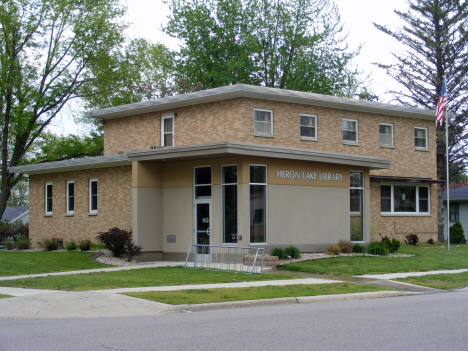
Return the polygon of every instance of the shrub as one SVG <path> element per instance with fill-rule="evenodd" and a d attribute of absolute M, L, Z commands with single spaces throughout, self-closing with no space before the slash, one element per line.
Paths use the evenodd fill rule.
<path fill-rule="evenodd" d="M 78 246 L 77 245 L 75 241 L 74 240 L 70 240 L 72 241 L 65 243 L 64 248 L 68 251 L 76 250 Z"/>
<path fill-rule="evenodd" d="M 339 247 L 334 245 L 332 245 L 326 248 L 326 252 L 330 255 L 338 255 L 342 252 L 341 251 Z"/>
<path fill-rule="evenodd" d="M 85 240 L 81 240 L 78 245 L 81 251 L 89 251 L 91 247 L 92 243 L 90 239 L 83 239 Z"/>
<path fill-rule="evenodd" d="M 340 252 L 343 253 L 350 253 L 352 252 L 352 248 L 353 246 L 351 242 L 350 241 L 340 240 L 338 243 L 338 247 L 340 248 Z"/>
<path fill-rule="evenodd" d="M 431 245 L 435 244 L 434 243 L 434 241 L 431 237 L 430 239 L 428 239 L 427 243 Z"/>
<path fill-rule="evenodd" d="M 419 239 L 417 235 L 415 234 L 408 234 L 410 235 L 406 235 L 406 238 L 405 243 L 409 245 L 413 245 L 416 246 L 419 241 Z"/>
<path fill-rule="evenodd" d="M 299 249 L 293 246 L 290 246 L 283 249 L 284 255 L 285 257 L 289 257 L 293 259 L 297 259 L 301 257 L 301 253 Z"/>
<path fill-rule="evenodd" d="M 388 254 L 389 253 L 389 249 L 387 245 L 383 242 L 371 242 L 369 245 L 368 249 L 368 253 L 374 255 L 379 255 L 384 256 Z"/>
<path fill-rule="evenodd" d="M 24 223 L 20 221 L 14 222 L 12 223 L 5 220 L 0 221 L 0 240 L 4 240 L 6 239 L 13 240 L 17 240 L 21 236 L 25 236 L 29 238 L 29 223 Z"/>
<path fill-rule="evenodd" d="M 24 250 L 29 249 L 29 238 L 25 235 L 19 235 L 16 240 L 15 245 L 18 250 Z"/>
<path fill-rule="evenodd" d="M 112 252 L 115 257 L 131 257 L 130 260 L 141 253 L 142 246 L 135 246 L 132 242 L 132 232 L 115 227 L 114 228 L 110 228 L 108 232 L 100 232 L 96 238 L 96 239 Z"/>
<path fill-rule="evenodd" d="M 386 236 L 384 238 L 383 236 L 381 242 L 386 244 L 388 246 L 389 250 L 390 253 L 394 253 L 398 251 L 401 245 L 400 241 L 396 240 L 395 238 L 391 239 Z"/>
<path fill-rule="evenodd" d="M 365 246 L 364 246 L 360 244 L 357 243 L 353 245 L 352 250 L 353 253 L 364 253 L 366 250 Z"/>
<path fill-rule="evenodd" d="M 450 228 L 450 239 L 451 243 L 456 244 L 465 244 L 466 240 L 464 235 L 464 231 L 460 222 L 456 221 Z"/>
<path fill-rule="evenodd" d="M 53 239 L 45 239 L 41 241 L 37 241 L 37 244 L 45 250 L 43 251 L 54 251 L 58 249 L 58 242 Z"/>
<path fill-rule="evenodd" d="M 13 250 L 14 246 L 14 244 L 13 240 L 12 240 L 6 239 L 8 240 L 3 240 L 2 243 L 7 249 L 8 250 Z"/>
<path fill-rule="evenodd" d="M 280 260 L 284 258 L 285 257 L 283 249 L 279 247 L 272 249 L 270 254 L 272 255 L 270 256 L 277 256 Z"/>

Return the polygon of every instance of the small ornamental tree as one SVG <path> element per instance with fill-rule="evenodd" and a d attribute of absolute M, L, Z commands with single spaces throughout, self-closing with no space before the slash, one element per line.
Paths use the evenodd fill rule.
<path fill-rule="evenodd" d="M 453 244 L 465 244 L 466 240 L 464 235 L 464 231 L 460 222 L 456 221 L 453 226 L 450 227 L 450 242 Z"/>

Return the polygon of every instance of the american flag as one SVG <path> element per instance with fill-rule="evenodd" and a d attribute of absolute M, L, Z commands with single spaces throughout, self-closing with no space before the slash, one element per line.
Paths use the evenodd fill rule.
<path fill-rule="evenodd" d="M 438 98 L 438 103 L 435 116 L 436 122 L 439 126 L 441 126 L 444 119 L 444 109 L 445 109 L 447 105 L 446 92 L 446 84 L 445 77 L 444 77 L 442 85 L 441 91 Z"/>

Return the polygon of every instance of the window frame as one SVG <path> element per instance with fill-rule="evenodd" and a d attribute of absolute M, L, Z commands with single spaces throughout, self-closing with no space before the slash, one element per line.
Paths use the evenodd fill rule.
<path fill-rule="evenodd" d="M 418 150 L 428 150 L 428 137 L 427 128 L 425 127 L 419 127 L 415 126 L 414 129 L 414 141 L 415 149 Z M 420 146 L 416 146 L 416 131 L 417 129 L 422 130 L 424 130 L 425 134 L 425 139 L 424 137 L 425 142 L 425 146 L 424 147 Z M 421 139 L 420 137 L 419 139 Z"/>
<path fill-rule="evenodd" d="M 379 188 L 380 192 L 379 198 L 382 199 L 381 192 L 381 186 L 390 186 L 390 211 L 382 211 L 382 204 L 380 204 L 380 212 L 381 216 L 427 216 L 431 215 L 431 189 L 430 185 L 426 184 L 408 183 L 381 183 Z M 416 205 L 416 211 L 412 212 L 394 211 L 394 203 L 395 199 L 394 188 L 396 186 L 407 186 L 416 187 L 415 191 L 416 197 L 415 201 Z M 420 212 L 420 201 L 426 198 L 420 198 L 420 188 L 428 188 L 428 195 L 427 199 L 428 205 L 428 212 Z"/>
<path fill-rule="evenodd" d="M 453 204 L 451 201 L 449 208 L 449 221 L 450 223 L 454 223 L 457 221 L 459 221 L 459 203 L 454 202 Z M 452 215 L 454 215 L 456 219 L 452 220 Z"/>
<path fill-rule="evenodd" d="M 250 229 L 252 220 L 252 218 L 255 218 L 255 214 L 256 213 L 252 214 L 251 209 L 251 203 L 249 200 L 249 241 L 250 245 L 263 245 L 267 244 L 268 220 L 268 166 L 264 164 L 249 164 L 249 199 L 251 195 L 251 191 L 250 189 L 252 185 L 259 185 L 265 187 L 265 198 L 264 219 L 265 223 L 264 224 L 264 242 L 257 242 L 253 243 L 251 239 Z M 259 166 L 265 168 L 265 183 L 252 183 L 250 177 L 250 171 L 252 166 Z"/>
<path fill-rule="evenodd" d="M 213 167 L 210 165 L 207 165 L 203 166 L 197 166 L 193 167 L 193 197 L 194 201 L 200 201 L 202 202 L 207 201 L 211 201 L 213 196 Z M 210 183 L 203 183 L 197 184 L 196 179 L 196 170 L 202 168 L 209 168 L 210 170 Z M 209 186 L 210 188 L 210 197 L 206 196 L 198 197 L 197 199 L 197 187 L 207 187 Z"/>
<path fill-rule="evenodd" d="M 273 119 L 274 121 L 273 114 L 273 110 L 267 109 L 258 108 L 254 108 L 254 134 L 255 136 L 268 137 L 273 137 Z M 255 120 L 256 115 L 255 113 L 256 111 L 269 112 L 271 121 L 270 122 L 270 133 L 258 132 L 256 130 L 256 118 Z M 257 121 L 261 123 L 265 123 L 267 122 Z"/>
<path fill-rule="evenodd" d="M 317 115 L 302 113 L 299 115 L 299 119 L 300 131 L 299 129 L 300 136 L 300 140 L 313 141 L 318 141 L 318 124 L 317 126 L 318 119 Z M 315 118 L 314 119 L 314 127 L 307 126 L 303 126 L 301 123 L 301 118 L 302 116 Z M 314 135 L 313 137 L 305 136 L 301 135 L 302 127 L 311 128 L 315 129 L 314 130 Z"/>
<path fill-rule="evenodd" d="M 66 213 L 69 214 L 74 214 L 74 199 L 75 197 L 74 180 L 68 180 L 66 183 Z M 70 210 L 70 197 L 71 199 L 70 192 L 70 187 L 69 189 L 70 184 L 73 184 L 73 197 L 72 195 L 73 201 L 73 210 Z"/>
<path fill-rule="evenodd" d="M 44 194 L 45 204 L 44 208 L 46 216 L 47 215 L 52 215 L 53 211 L 53 182 L 45 182 L 45 190 Z M 48 186 L 50 186 L 51 193 L 49 198 L 48 190 Z M 51 207 L 49 211 L 48 204 L 48 200 L 50 197 L 50 203 Z"/>
<path fill-rule="evenodd" d="M 394 131 L 393 124 L 391 123 L 379 123 L 379 145 L 383 147 L 394 147 Z M 390 126 L 391 128 L 391 135 L 390 133 L 391 139 L 391 143 L 389 144 L 383 144 L 380 139 L 380 136 L 383 135 L 389 135 L 387 134 L 382 134 L 380 131 L 380 126 Z"/>
<path fill-rule="evenodd" d="M 359 141 L 359 134 L 358 132 L 359 124 L 357 119 L 343 118 L 342 119 L 342 142 L 345 144 L 350 144 L 357 145 Z M 351 130 L 345 130 L 343 127 L 343 122 L 345 121 L 350 122 L 354 122 L 356 125 L 356 131 L 355 129 L 356 136 L 356 140 L 346 140 L 345 141 L 343 132 L 347 131 L 351 132 L 355 132 Z"/>
<path fill-rule="evenodd" d="M 96 178 L 90 178 L 89 181 L 89 213 L 94 214 L 98 213 L 98 201 L 97 203 L 98 197 L 98 179 Z M 95 182 L 96 182 L 96 195 L 95 193 L 96 201 L 96 207 L 94 210 L 92 207 L 92 196 L 93 198 L 92 189 L 92 183 Z"/>
<path fill-rule="evenodd" d="M 360 243 L 364 242 L 364 217 L 365 205 L 364 201 L 365 191 L 365 172 L 361 170 L 349 170 L 350 180 L 352 173 L 357 173 L 361 174 L 361 182 L 359 186 L 354 186 L 349 183 L 349 189 L 350 201 L 351 199 L 351 190 L 358 190 L 360 193 L 360 211 L 351 211 L 351 205 L 349 210 L 350 218 L 350 241 L 354 243 Z M 351 231 L 351 221 L 352 217 L 360 214 L 361 221 L 360 219 L 361 227 L 361 240 L 352 240 Z"/>
<path fill-rule="evenodd" d="M 222 230 L 222 236 L 221 240 L 222 244 L 239 244 L 239 238 L 237 237 L 236 241 L 229 242 L 225 241 L 226 235 L 226 231 L 225 212 L 226 214 L 225 187 L 230 186 L 236 185 L 236 195 L 238 198 L 239 191 L 238 182 L 239 178 L 239 174 L 237 173 L 237 178 L 235 183 L 229 183 L 225 182 L 223 170 L 227 167 L 231 167 L 235 166 L 237 171 L 238 172 L 239 168 L 237 164 L 229 164 L 221 166 L 221 208 Z M 238 221 L 239 215 L 239 203 L 237 198 L 236 218 L 237 224 L 237 231 L 239 231 Z M 239 236 L 239 233 L 236 234 Z"/>
<path fill-rule="evenodd" d="M 175 119 L 175 114 L 171 113 L 172 114 L 165 114 L 161 115 L 161 146 L 167 147 L 171 147 L 175 146 L 175 137 L 174 139 L 175 131 L 174 125 Z M 172 122 L 172 132 L 168 133 L 165 132 L 165 120 L 166 120 L 171 118 Z M 172 134 L 172 145 L 165 145 L 165 135 L 168 134 Z"/>

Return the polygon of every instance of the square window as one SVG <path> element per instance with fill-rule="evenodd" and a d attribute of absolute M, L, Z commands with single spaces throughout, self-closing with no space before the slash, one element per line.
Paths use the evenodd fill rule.
<path fill-rule="evenodd" d="M 415 142 L 415 147 L 418 148 L 427 149 L 427 130 L 426 128 L 416 127 L 414 128 Z"/>
<path fill-rule="evenodd" d="M 300 137 L 304 139 L 316 140 L 317 138 L 317 132 L 316 128 L 317 116 L 313 115 L 301 114 L 300 117 Z"/>
<path fill-rule="evenodd" d="M 273 110 L 254 109 L 254 133 L 258 135 L 273 136 Z"/>
<path fill-rule="evenodd" d="M 379 126 L 379 141 L 380 145 L 385 146 L 393 146 L 393 126 L 392 124 L 380 123 Z"/>
<path fill-rule="evenodd" d="M 358 121 L 356 120 L 346 119 L 342 119 L 342 131 L 343 141 L 350 143 L 357 143 L 358 141 Z"/>

